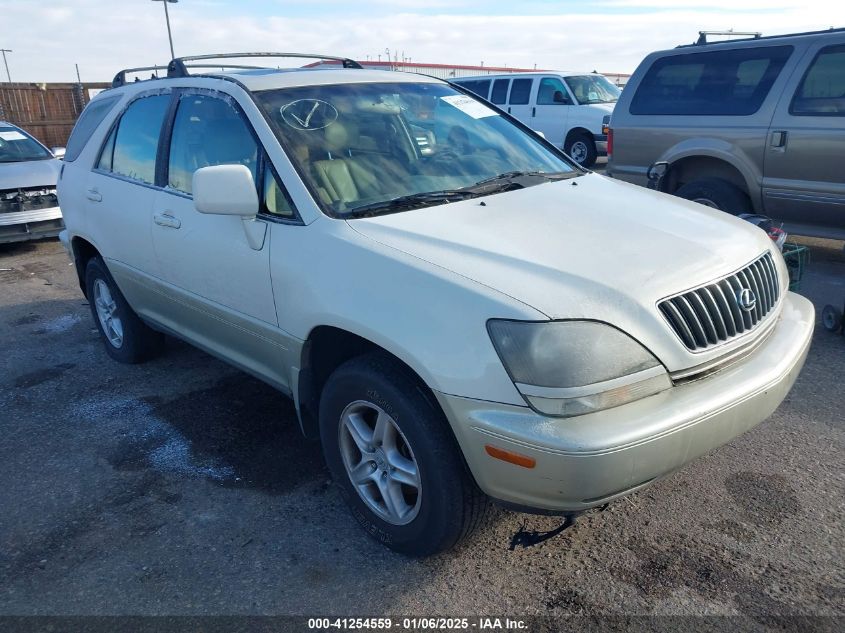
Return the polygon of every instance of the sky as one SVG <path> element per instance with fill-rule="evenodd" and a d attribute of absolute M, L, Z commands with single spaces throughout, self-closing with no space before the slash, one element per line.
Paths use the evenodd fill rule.
<path fill-rule="evenodd" d="M 760 31 L 768 35 L 845 26 L 845 0 L 533 0 L 504 2 L 500 0 L 212 0 L 182 0 L 169 6 L 176 55 L 250 51 L 296 51 L 338 55 L 360 59 L 385 59 L 386 49 L 417 62 L 517 67 L 631 73 L 648 52 L 695 41 L 699 30 Z M 109 81 L 120 68 L 167 63 L 170 57 L 162 2 L 147 0 L 0 0 L 0 48 L 12 49 L 7 58 L 12 81 L 43 82 L 76 81 L 74 64 L 78 64 L 82 81 Z M 5 69 L 0 68 L 0 80 L 6 81 Z"/>

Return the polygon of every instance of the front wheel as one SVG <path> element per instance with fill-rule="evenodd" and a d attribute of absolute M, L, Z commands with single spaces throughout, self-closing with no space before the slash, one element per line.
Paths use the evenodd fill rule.
<path fill-rule="evenodd" d="M 574 134 L 567 142 L 564 148 L 566 154 L 582 167 L 589 168 L 595 163 L 598 155 L 594 140 L 588 134 Z"/>
<path fill-rule="evenodd" d="M 326 462 L 336 484 L 355 517 L 371 536 L 394 551 L 415 556 L 427 556 L 450 548 L 467 535 L 480 523 L 487 501 L 468 474 L 447 421 L 416 378 L 404 365 L 384 354 L 375 353 L 350 360 L 338 368 L 329 378 L 322 392 L 319 413 L 321 438 Z"/>
<path fill-rule="evenodd" d="M 750 202 L 747 195 L 736 186 L 724 180 L 717 178 L 701 178 L 683 185 L 675 192 L 676 196 L 690 200 L 735 215 L 748 212 L 751 208 Z"/>

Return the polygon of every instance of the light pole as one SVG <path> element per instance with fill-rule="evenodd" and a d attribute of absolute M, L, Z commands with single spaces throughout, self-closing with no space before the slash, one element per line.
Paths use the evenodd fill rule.
<path fill-rule="evenodd" d="M 2 53 L 4 63 L 7 75 L 8 81 L 10 83 L 11 83 L 11 79 L 8 64 L 6 57 L 6 52 L 10 53 L 14 51 L 10 49 L 0 49 Z"/>
<path fill-rule="evenodd" d="M 171 54 L 171 59 L 175 58 L 175 56 L 173 44 L 170 24 L 169 20 L 168 3 L 177 3 L 179 0 L 152 0 L 155 1 L 162 1 L 164 5 L 166 20 L 169 42 Z"/>

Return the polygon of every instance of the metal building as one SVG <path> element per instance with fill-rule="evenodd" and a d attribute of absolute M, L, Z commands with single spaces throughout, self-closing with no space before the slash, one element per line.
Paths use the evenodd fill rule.
<path fill-rule="evenodd" d="M 358 60 L 360 64 L 366 68 L 419 73 L 444 79 L 448 79 L 478 75 L 523 72 L 542 72 L 549 69 L 504 67 L 477 65 L 465 65 L 388 61 Z M 601 73 L 618 86 L 623 88 L 631 75 L 619 73 Z M 325 60 L 309 64 L 308 67 L 331 66 L 338 66 L 338 62 Z"/>

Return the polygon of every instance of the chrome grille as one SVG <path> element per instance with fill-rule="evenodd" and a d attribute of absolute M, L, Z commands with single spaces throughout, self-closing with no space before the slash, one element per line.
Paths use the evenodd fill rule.
<path fill-rule="evenodd" d="M 770 253 L 766 253 L 743 269 L 705 286 L 675 296 L 659 303 L 659 309 L 688 349 L 695 351 L 700 351 L 730 340 L 755 328 L 777 304 L 780 294 L 778 274 Z M 744 309 L 740 304 L 740 296 L 743 290 L 750 290 L 757 299 L 752 309 Z"/>

